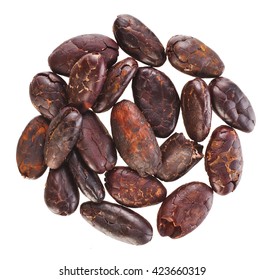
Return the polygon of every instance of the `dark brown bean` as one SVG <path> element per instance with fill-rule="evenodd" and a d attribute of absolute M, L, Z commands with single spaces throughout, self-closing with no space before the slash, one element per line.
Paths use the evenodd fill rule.
<path fill-rule="evenodd" d="M 151 240 L 153 235 L 153 231 L 152 227 L 148 221 L 140 215 L 132 210 L 123 206 L 112 203 L 105 201 L 100 203 L 88 202 L 83 203 L 80 207 L 80 212 L 83 218 L 94 227 L 98 230 L 111 237 L 120 241 L 134 245 L 142 245 L 147 243 Z"/>
<path fill-rule="evenodd" d="M 31 101 L 35 108 L 46 118 L 50 120 L 54 118 L 58 113 L 60 109 L 67 105 L 68 101 L 67 100 L 67 85 L 65 81 L 61 77 L 54 73 L 50 72 L 42 72 L 34 76 L 30 85 L 29 92 Z"/>
<path fill-rule="evenodd" d="M 255 114 L 250 102 L 246 96 L 238 86 L 230 80 L 224 77 L 220 77 L 211 81 L 209 85 L 209 89 L 211 96 L 213 109 L 216 114 L 224 121 L 229 125 L 237 129 L 241 130 L 245 132 L 251 132 L 254 128 L 256 121 Z"/>
<path fill-rule="evenodd" d="M 119 203 L 125 206 L 132 207 L 143 207 L 152 205 L 157 204 L 163 201 L 166 197 L 167 191 L 163 184 L 154 177 L 150 176 L 142 177 L 135 171 L 128 167 L 116 167 L 113 169 L 105 173 L 105 186 L 110 195 Z"/>
<path fill-rule="evenodd" d="M 184 123 L 188 136 L 193 140 L 197 142 L 203 141 L 208 135 L 211 127 L 212 109 L 210 94 L 207 85 L 201 78 L 197 78 L 193 80 L 186 83 L 182 91 L 181 97 L 181 101 L 182 115 Z"/>
<path fill-rule="evenodd" d="M 243 165 L 243 159 L 241 146 L 239 138 L 235 130 L 229 126 L 223 125 L 218 127 L 214 130 L 212 134 L 205 153 L 205 166 L 209 179 L 210 183 L 212 187 L 215 192 L 221 195 L 226 195 L 235 190 L 241 178 Z"/>
<path fill-rule="evenodd" d="M 178 118 L 180 110 L 180 102 L 178 94 L 173 84 L 169 78 L 162 72 L 156 69 L 149 67 L 140 67 L 137 72 L 133 80 L 132 85 L 134 101 L 144 115 L 151 126 L 154 132 L 157 137 L 168 137 L 172 133 L 175 128 Z"/>
<path fill-rule="evenodd" d="M 199 226 L 204 220 L 208 214 L 211 208 L 213 200 L 213 192 L 211 188 L 205 184 L 201 182 L 191 182 L 181 186 L 171 193 L 163 202 L 158 212 L 157 225 L 158 230 L 161 236 L 168 236 L 174 239 L 182 237 L 191 232 Z"/>
<path fill-rule="evenodd" d="M 138 108 L 133 102 L 126 100 L 122 100 L 114 105 L 111 114 L 111 126 L 113 138 L 117 149 L 120 155 L 130 168 L 137 171 L 141 176 L 154 175 L 161 164 L 161 152 L 154 134 L 149 124 L 146 120 L 144 116 Z"/>
<path fill-rule="evenodd" d="M 130 15 L 124 14 L 118 16 L 113 25 L 113 32 L 116 40 L 118 44 L 125 52 L 133 57 L 138 60 L 148 65 L 153 66 L 159 66 L 163 65 L 166 59 L 165 51 L 163 46 L 159 40 L 153 32 L 144 24 L 136 18 Z"/>
<path fill-rule="evenodd" d="M 171 38 L 168 42 L 166 51 L 170 62 L 172 66 L 183 73 L 197 77 L 206 78 L 215 77 L 219 76 L 223 73 L 224 69 L 224 65 L 219 56 L 211 49 L 202 42 L 195 38 L 188 36 L 180 35 L 176 35 Z"/>
<path fill-rule="evenodd" d="M 57 169 L 50 169 L 47 179 L 44 194 L 44 200 L 49 209 L 54 213 L 60 215 L 64 216 L 72 214 L 77 208 L 79 203 L 79 192 L 77 187 L 74 183 L 70 174 L 64 165 Z"/>
<path fill-rule="evenodd" d="M 70 155 L 68 159 L 68 165 L 70 173 L 71 173 L 75 183 L 86 197 L 95 202 L 100 202 L 104 199 L 105 195 L 105 193 L 103 185 L 97 173 L 90 169 L 83 161 L 81 157 L 77 152 L 78 151 L 73 150 Z"/>
<path fill-rule="evenodd" d="M 112 138 L 106 128 L 95 113 L 89 110 L 83 116 L 83 121 L 80 134 L 79 139 L 76 145 L 78 150 L 84 161 L 91 169 L 98 173 L 103 173 L 108 170 L 112 169 L 115 165 L 117 160 L 117 155 L 114 143 Z"/>
<path fill-rule="evenodd" d="M 103 56 L 99 53 L 90 53 L 85 55 L 73 65 L 70 75 L 68 90 L 69 99 L 69 103 L 78 108 L 79 111 L 83 113 L 92 107 L 101 91 L 104 84 L 106 78 L 107 68 Z"/>
<path fill-rule="evenodd" d="M 19 171 L 24 177 L 32 179 L 36 179 L 40 177 L 45 171 L 47 167 L 45 163 L 44 156 L 44 146 L 46 137 L 46 133 L 48 129 L 49 124 L 47 120 L 42 116 L 37 116 L 30 121 L 25 128 L 22 133 L 20 137 L 17 145 L 16 154 L 16 160 Z"/>
<path fill-rule="evenodd" d="M 137 61 L 130 57 L 128 57 L 112 66 L 109 70 L 102 90 L 95 103 L 92 108 L 97 113 L 106 111 L 110 109 L 117 101 L 124 91 L 131 80 L 134 76 L 136 71 L 137 71 L 138 65 Z"/>
<path fill-rule="evenodd" d="M 51 122 L 48 129 L 45 143 L 44 150 L 45 162 L 50 168 L 55 169 L 59 167 L 65 160 L 68 155 L 71 151 L 78 139 L 81 127 L 82 121 L 82 116 L 76 108 L 70 107 L 64 107 L 59 113 Z"/>
<path fill-rule="evenodd" d="M 74 64 L 84 55 L 88 53 L 96 52 L 100 52 L 105 59 L 107 66 L 109 67 L 115 63 L 117 59 L 118 55 L 118 46 L 115 41 L 108 37 L 104 35 L 98 34 L 86 34 L 84 35 L 76 36 L 64 42 L 55 49 L 51 54 L 48 59 L 49 65 L 53 72 L 63 75 L 68 76 L 70 75 L 70 72 Z"/>
<path fill-rule="evenodd" d="M 162 144 L 160 148 L 162 153 L 162 164 L 155 175 L 160 179 L 164 181 L 173 181 L 178 179 L 181 177 L 194 167 L 203 157 L 202 150 L 203 150 L 203 146 L 193 141 L 186 139 L 182 133 L 174 133 Z"/>

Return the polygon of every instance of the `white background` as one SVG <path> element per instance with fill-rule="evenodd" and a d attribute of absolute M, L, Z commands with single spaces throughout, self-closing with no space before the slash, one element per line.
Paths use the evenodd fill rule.
<path fill-rule="evenodd" d="M 82 0 L 66 1 L 9 1 L 1 1 L 0 25 L 1 29 L 0 91 L 1 99 L 1 143 L 0 148 L 1 192 L 0 213 L 1 217 L 0 240 L 0 278 L 5 280 L 14 279 L 108 279 L 101 276 L 59 276 L 59 269 L 64 267 L 111 268 L 115 265 L 120 268 L 140 268 L 150 271 L 140 277 L 126 276 L 114 277 L 110 279 L 215 279 L 263 279 L 263 235 L 263 201 L 264 197 L 263 174 L 263 136 L 262 131 L 263 121 L 263 30 L 264 22 L 261 1 L 145 1 L 104 0 L 96 1 Z M 159 236 L 156 227 L 156 216 L 159 206 L 135 210 L 150 220 L 154 230 L 153 241 L 143 246 L 133 246 L 112 239 L 95 230 L 83 220 L 79 213 L 79 209 L 70 217 L 61 217 L 54 214 L 45 206 L 43 194 L 47 172 L 38 180 L 26 180 L 17 171 L 15 156 L 17 141 L 28 122 L 38 114 L 30 102 L 28 89 L 30 81 L 36 73 L 49 70 L 47 59 L 52 50 L 64 41 L 74 36 L 87 33 L 102 33 L 113 38 L 112 25 L 117 15 L 127 13 L 140 19 L 156 34 L 165 46 L 170 37 L 177 34 L 190 35 L 199 39 L 215 50 L 223 60 L 226 67 L 223 75 L 238 84 L 251 101 L 257 115 L 257 124 L 253 133 L 238 132 L 242 144 L 244 159 L 244 167 L 242 179 L 236 191 L 225 197 L 215 195 L 212 209 L 205 221 L 195 231 L 180 239 L 174 240 Z M 154 276 L 150 272 L 156 266 L 205 266 L 208 272 L 203 276 L 169 276 Z M 175 182 L 165 185 L 169 193 L 182 184 L 195 180 L 208 183 L 203 160 L 182 178 Z M 167 62 L 160 69 L 172 79 L 179 94 L 185 82 L 194 78 L 178 72 Z M 109 112 L 99 115 L 109 129 Z M 224 123 L 214 115 L 212 128 Z M 180 116 L 176 131 L 185 133 Z M 122 97 L 131 99 L 131 84 Z M 120 49 L 119 59 L 127 57 Z M 85 197 L 81 195 L 81 202 L 85 201 Z M 207 140 L 202 143 L 206 148 Z M 107 194 L 106 199 L 112 201 Z"/>

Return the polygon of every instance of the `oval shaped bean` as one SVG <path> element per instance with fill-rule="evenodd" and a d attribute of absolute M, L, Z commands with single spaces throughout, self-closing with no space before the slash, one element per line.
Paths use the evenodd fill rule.
<path fill-rule="evenodd" d="M 181 177 L 194 167 L 203 157 L 202 150 L 203 150 L 203 146 L 193 141 L 186 139 L 182 133 L 175 133 L 169 137 L 160 147 L 162 155 L 162 164 L 155 175 L 160 179 L 164 181 L 173 181 L 178 179 Z"/>
<path fill-rule="evenodd" d="M 98 173 L 103 173 L 108 170 L 112 169 L 115 165 L 117 160 L 117 155 L 114 143 L 112 138 L 106 128 L 95 113 L 90 110 L 83 115 L 83 120 L 80 135 L 76 146 L 80 154 L 87 166 L 88 166 L 93 170 Z"/>
<path fill-rule="evenodd" d="M 77 187 L 74 183 L 70 174 L 64 165 L 57 169 L 50 169 L 48 175 L 44 192 L 44 200 L 49 209 L 54 213 L 60 215 L 64 216 L 72 214 L 77 208 L 79 203 L 79 192 Z"/>
<path fill-rule="evenodd" d="M 49 65 L 53 72 L 63 75 L 68 76 L 70 75 L 70 72 L 73 66 L 80 58 L 88 53 L 96 52 L 100 52 L 103 56 L 105 60 L 108 67 L 112 65 L 116 62 L 118 55 L 118 46 L 115 41 L 108 37 L 104 35 L 100 34 L 84 34 L 72 38 L 64 42 L 57 47 L 51 54 L 48 59 Z"/>
<path fill-rule="evenodd" d="M 205 168 L 207 173 L 209 177 L 210 184 L 215 192 L 221 195 L 225 195 L 233 192 L 236 188 L 241 178 L 243 165 L 243 159 L 241 146 L 239 138 L 235 130 L 229 126 L 223 125 L 218 127 L 214 130 L 212 134 L 205 153 Z"/>
<path fill-rule="evenodd" d="M 22 133 L 20 137 L 17 145 L 16 154 L 16 160 L 19 171 L 24 177 L 32 179 L 36 179 L 40 177 L 45 171 L 47 167 L 44 158 L 44 146 L 49 123 L 43 116 L 37 116 L 30 121 L 25 128 Z"/>
<path fill-rule="evenodd" d="M 50 72 L 42 72 L 34 76 L 30 85 L 29 91 L 30 93 L 30 98 L 33 105 L 44 117 L 50 120 L 52 119 L 59 113 L 60 109 L 67 105 L 68 101 L 67 100 L 67 85 L 65 81 L 59 76 L 54 73 Z"/>
<path fill-rule="evenodd" d="M 209 88 L 211 96 L 213 109 L 216 114 L 224 121 L 229 125 L 235 128 L 245 132 L 249 132 L 253 131 L 256 121 L 255 114 L 250 102 L 246 96 L 242 91 L 235 83 L 228 79 L 223 77 L 219 77 L 211 81 Z"/>
<path fill-rule="evenodd" d="M 140 67 L 137 72 L 133 80 L 132 85 L 134 101 L 144 115 L 151 126 L 156 136 L 165 138 L 171 134 L 175 128 L 178 118 L 180 110 L 180 102 L 179 97 L 174 85 L 169 78 L 162 72 L 156 69 L 149 67 Z"/>
<path fill-rule="evenodd" d="M 154 177 L 150 176 L 142 177 L 135 171 L 128 167 L 116 167 L 113 169 L 105 173 L 105 186 L 110 195 L 119 203 L 125 206 L 132 207 L 143 207 L 152 205 L 157 204 L 163 201 L 166 197 L 167 191 L 163 184 Z"/>
<path fill-rule="evenodd" d="M 114 142 L 120 155 L 130 168 L 138 172 L 140 176 L 153 175 L 156 173 L 158 168 L 161 163 L 161 152 L 152 129 L 142 113 L 134 103 L 128 100 L 122 100 L 114 105 L 111 114 L 111 126 Z"/>
<path fill-rule="evenodd" d="M 157 225 L 158 231 L 161 236 L 168 236 L 173 239 L 180 238 L 186 235 L 191 232 L 199 226 L 204 220 L 208 214 L 212 206 L 213 200 L 213 192 L 211 188 L 205 184 L 201 182 L 191 182 L 181 186 L 171 193 L 163 202 L 158 212 Z"/>
<path fill-rule="evenodd" d="M 82 121 L 82 116 L 76 108 L 72 107 L 64 107 L 59 113 L 51 122 L 48 129 L 45 143 L 44 150 L 45 161 L 48 166 L 53 169 L 59 168 L 65 160 L 68 155 L 71 151 L 78 139 L 81 127 Z"/>
<path fill-rule="evenodd" d="M 147 243 L 151 240 L 153 235 L 153 231 L 152 227 L 148 221 L 143 217 L 134 211 L 123 206 L 112 203 L 105 201 L 100 203 L 88 202 L 83 203 L 80 207 L 80 212 L 83 218 L 94 227 L 98 230 L 111 237 L 120 241 L 134 245 L 142 245 Z"/>
<path fill-rule="evenodd" d="M 76 62 L 72 68 L 70 75 L 68 88 L 69 102 L 72 105 L 78 108 L 79 111 L 83 113 L 92 107 L 101 91 L 104 84 L 106 78 L 107 68 L 103 56 L 99 53 L 89 53 Z"/>
<path fill-rule="evenodd" d="M 116 40 L 118 44 L 126 53 L 130 55 L 134 58 L 148 65 L 153 66 L 159 66 L 163 65 L 166 60 L 166 56 L 165 51 L 163 46 L 159 40 L 153 32 L 144 24 L 136 18 L 127 14 L 123 14 L 118 16 L 113 25 L 113 32 Z"/>
<path fill-rule="evenodd" d="M 172 66 L 183 73 L 197 77 L 205 78 L 216 77 L 220 76 L 224 70 L 224 65 L 219 56 L 211 49 L 202 42 L 195 38 L 189 36 L 179 35 L 174 36 L 168 41 L 166 50 L 168 58 Z"/>
<path fill-rule="evenodd" d="M 134 76 L 138 68 L 138 64 L 136 60 L 130 57 L 118 62 L 109 69 L 103 88 L 96 101 L 92 108 L 94 112 L 98 113 L 106 111 L 110 109 L 117 101 L 124 91 L 131 80 Z"/>
<path fill-rule="evenodd" d="M 184 123 L 188 136 L 193 140 L 197 142 L 203 141 L 208 135 L 210 131 L 211 126 L 212 112 L 212 108 L 210 95 L 207 84 L 200 78 L 197 78 L 193 80 L 186 83 L 182 91 L 181 97 L 181 101 L 182 115 Z"/>

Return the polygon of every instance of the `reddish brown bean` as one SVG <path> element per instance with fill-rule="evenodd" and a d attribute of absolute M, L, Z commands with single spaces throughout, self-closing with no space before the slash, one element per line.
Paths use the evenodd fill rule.
<path fill-rule="evenodd" d="M 93 170 L 98 173 L 103 173 L 108 170 L 112 169 L 115 165 L 117 160 L 117 155 L 114 143 L 112 138 L 106 128 L 95 113 L 89 110 L 83 116 L 83 120 L 80 134 L 79 139 L 76 145 L 79 152 L 87 166 L 88 166 Z"/>
<path fill-rule="evenodd" d="M 97 113 L 106 111 L 110 109 L 117 101 L 122 94 L 137 71 L 138 65 L 137 61 L 130 57 L 128 57 L 112 66 L 109 70 L 103 88 L 96 101 L 92 108 Z"/>
<path fill-rule="evenodd" d="M 112 65 L 116 62 L 118 55 L 118 46 L 115 41 L 108 37 L 104 35 L 98 34 L 86 34 L 84 35 L 76 36 L 64 42 L 55 49 L 51 54 L 48 59 L 49 65 L 53 72 L 67 76 L 69 76 L 71 70 L 73 66 L 80 58 L 88 53 L 96 52 L 100 52 L 103 56 L 105 60 L 108 67 Z"/>
<path fill-rule="evenodd" d="M 113 169 L 105 173 L 105 186 L 110 195 L 119 203 L 125 206 L 132 207 L 143 207 L 152 205 L 157 204 L 161 202 L 165 199 L 167 193 L 166 189 L 161 182 L 160 182 L 154 177 L 150 176 L 142 177 L 135 171 L 128 167 L 116 167 Z"/>
<path fill-rule="evenodd" d="M 203 146 L 193 141 L 186 139 L 182 133 L 174 133 L 162 144 L 160 148 L 162 153 L 162 164 L 155 175 L 160 179 L 164 181 L 173 181 L 178 179 L 181 177 L 194 167 L 203 157 L 202 150 L 203 150 Z"/>
<path fill-rule="evenodd" d="M 178 118 L 180 110 L 180 102 L 179 97 L 174 85 L 169 78 L 162 72 L 158 70 L 151 67 L 140 67 L 137 72 L 133 80 L 132 85 L 134 101 L 144 115 L 151 126 L 154 132 L 157 137 L 168 137 L 172 133 L 175 128 Z"/>
<path fill-rule="evenodd" d="M 35 179 L 39 178 L 45 171 L 47 167 L 45 163 L 44 156 L 44 146 L 47 132 L 49 124 L 47 120 L 42 116 L 37 116 L 30 121 L 25 128 L 22 133 L 20 137 L 17 145 L 16 154 L 16 158 L 17 166 L 21 175 L 28 178 Z"/>
<path fill-rule="evenodd" d="M 201 182 L 191 182 L 181 186 L 171 193 L 163 202 L 159 210 L 157 220 L 157 227 L 159 232 L 161 236 L 168 236 L 174 239 L 182 237 L 193 231 L 195 229 L 202 223 L 208 214 L 211 208 L 213 201 L 213 192 L 211 188 L 205 184 Z"/>
<path fill-rule="evenodd" d="M 181 101 L 182 115 L 184 123 L 188 136 L 193 140 L 197 142 L 203 141 L 208 135 L 211 127 L 212 109 L 210 94 L 207 85 L 201 78 L 197 78 L 193 80 L 186 83 L 182 91 L 181 97 Z"/>
<path fill-rule="evenodd" d="M 111 237 L 120 241 L 134 245 L 142 245 L 147 243 L 151 240 L 153 235 L 153 231 L 152 227 L 148 221 L 143 217 L 137 213 L 130 209 L 123 206 L 112 203 L 105 201 L 100 203 L 88 202 L 83 203 L 80 207 L 80 212 L 83 218 L 94 227 L 98 230 Z"/>
<path fill-rule="evenodd" d="M 79 203 L 79 192 L 77 187 L 74 183 L 70 174 L 64 165 L 57 169 L 50 169 L 47 179 L 44 194 L 44 200 L 49 209 L 54 213 L 60 215 L 64 216 L 72 214 L 77 208 Z"/>
<path fill-rule="evenodd" d="M 130 15 L 124 14 L 118 16 L 113 25 L 113 32 L 116 40 L 119 45 L 126 53 L 130 55 L 134 58 L 148 65 L 153 66 L 159 66 L 163 65 L 166 60 L 166 56 L 165 51 L 163 46 L 159 40 L 153 32 L 144 24 L 136 18 Z"/>
<path fill-rule="evenodd" d="M 31 83 L 29 88 L 30 96 L 31 101 L 35 108 L 46 118 L 50 120 L 54 118 L 58 113 L 60 109 L 67 105 L 68 101 L 67 100 L 67 95 L 66 91 L 67 89 L 67 85 L 65 81 L 61 77 L 54 73 L 50 72 L 42 72 L 34 76 Z"/>
<path fill-rule="evenodd" d="M 68 155 L 71 151 L 78 139 L 81 127 L 82 121 L 82 116 L 76 108 L 70 107 L 64 107 L 59 113 L 51 122 L 48 129 L 45 143 L 44 150 L 45 161 L 48 166 L 53 169 L 59 168 L 65 160 Z"/>
<path fill-rule="evenodd" d="M 116 103 L 111 112 L 111 126 L 113 138 L 117 149 L 120 155 L 130 168 L 138 172 L 140 176 L 153 175 L 156 173 L 161 163 L 161 152 L 154 134 L 149 124 L 146 120 L 144 116 L 138 108 L 133 102 L 127 100 L 123 100 L 117 103 Z"/>
<path fill-rule="evenodd" d="M 219 56 L 211 49 L 202 42 L 195 38 L 189 36 L 179 35 L 174 36 L 168 41 L 166 50 L 168 58 L 172 66 L 183 73 L 197 77 L 206 78 L 215 77 L 219 76 L 223 73 L 224 69 L 224 65 Z"/>
<path fill-rule="evenodd" d="M 212 134 L 205 153 L 205 168 L 209 177 L 210 184 L 215 192 L 221 195 L 225 195 L 233 192 L 236 188 L 241 178 L 243 165 L 243 159 L 241 146 L 239 138 L 235 130 L 229 126 L 223 125 L 218 127 L 214 130 Z"/>
<path fill-rule="evenodd" d="M 253 131 L 256 121 L 255 114 L 250 102 L 246 96 L 242 91 L 235 83 L 228 79 L 223 77 L 219 77 L 211 81 L 209 88 L 212 100 L 212 104 L 214 112 L 224 121 L 229 125 L 235 128 L 245 132 L 249 132 Z"/>

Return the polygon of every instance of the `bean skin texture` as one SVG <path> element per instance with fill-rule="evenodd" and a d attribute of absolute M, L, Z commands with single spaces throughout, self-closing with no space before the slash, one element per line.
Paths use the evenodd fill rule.
<path fill-rule="evenodd" d="M 218 127 L 214 130 L 212 134 L 205 153 L 205 168 L 207 173 L 209 177 L 210 184 L 215 192 L 221 195 L 227 195 L 235 190 L 240 180 L 242 175 L 243 163 L 243 158 L 241 146 L 239 138 L 235 130 L 229 126 L 223 125 Z"/>
<path fill-rule="evenodd" d="M 94 227 L 98 230 L 111 237 L 115 239 L 129 244 L 136 245 L 142 245 L 148 243 L 152 238 L 153 234 L 153 230 L 151 224 L 143 217 L 137 213 L 130 209 L 123 206 L 105 201 L 100 203 L 88 202 L 84 202 L 80 207 L 80 212 L 83 218 Z"/>
<path fill-rule="evenodd" d="M 72 68 L 70 75 L 68 88 L 69 102 L 72 106 L 76 107 L 82 113 L 86 112 L 90 108 L 92 107 L 100 93 L 103 87 L 104 83 L 106 79 L 107 71 L 107 67 L 104 60 L 103 56 L 99 53 L 89 53 L 76 62 Z"/>
<path fill-rule="evenodd" d="M 244 132 L 252 132 L 255 126 L 256 120 L 254 111 L 248 98 L 242 91 L 235 83 L 228 79 L 223 77 L 219 77 L 211 81 L 209 85 L 209 89 L 211 96 L 213 109 L 216 114 L 225 122 L 229 125 Z"/>
<path fill-rule="evenodd" d="M 181 98 L 181 103 L 182 115 L 184 123 L 188 136 L 193 140 L 197 142 L 203 141 L 208 135 L 211 127 L 212 111 L 211 99 L 207 84 L 200 78 L 197 78 L 186 83 L 182 91 Z"/>
<path fill-rule="evenodd" d="M 49 124 L 48 120 L 41 116 L 37 116 L 30 121 L 25 128 L 22 133 L 20 137 L 17 145 L 16 154 L 16 160 L 18 169 L 21 175 L 25 177 L 25 178 L 36 179 L 43 175 L 47 167 L 44 158 L 44 146 L 47 132 Z"/>
<path fill-rule="evenodd" d="M 111 128 L 114 142 L 120 155 L 129 167 L 138 172 L 140 176 L 154 175 L 157 171 L 161 163 L 161 152 L 152 129 L 142 113 L 134 103 L 128 100 L 122 100 L 114 105 L 111 114 Z"/>
<path fill-rule="evenodd" d="M 44 200 L 49 209 L 54 213 L 62 216 L 66 216 L 74 213 L 78 206 L 79 202 L 79 192 L 77 187 L 71 177 L 66 166 L 62 165 L 59 169 L 50 169 L 48 175 L 44 192 Z"/>
<path fill-rule="evenodd" d="M 159 40 L 153 32 L 143 23 L 136 18 L 127 14 L 123 14 L 118 16 L 113 25 L 113 32 L 116 40 L 119 46 L 129 55 L 141 62 L 151 66 L 157 67 L 163 65 L 166 60 L 166 54 L 163 46 Z"/>
<path fill-rule="evenodd" d="M 203 157 L 202 150 L 203 150 L 203 146 L 193 141 L 186 139 L 182 133 L 174 133 L 162 144 L 160 148 L 162 153 L 162 163 L 155 176 L 162 180 L 167 182 L 176 180 L 183 176 L 197 164 Z"/>
<path fill-rule="evenodd" d="M 108 131 L 99 118 L 93 111 L 89 110 L 83 116 L 83 120 L 80 135 L 78 140 L 76 146 L 86 165 L 97 173 L 103 173 L 108 170 L 110 170 L 115 166 L 117 159 L 117 154 L 113 140 Z"/>
<path fill-rule="evenodd" d="M 208 214 L 212 206 L 213 200 L 213 192 L 211 188 L 204 183 L 200 182 L 190 182 L 179 187 L 168 196 L 162 203 L 158 212 L 157 223 L 158 232 L 162 236 L 168 236 L 173 239 L 180 238 L 188 234 L 198 227 L 204 220 Z"/>
<path fill-rule="evenodd" d="M 110 38 L 104 35 L 100 34 L 84 34 L 72 38 L 64 42 L 57 47 L 50 55 L 48 59 L 49 65 L 53 72 L 57 73 L 62 75 L 69 76 L 73 66 L 80 58 L 88 53 L 97 52 L 101 53 L 105 60 L 108 68 L 116 62 L 118 55 L 118 46 L 116 42 Z"/>
<path fill-rule="evenodd" d="M 123 93 L 131 80 L 134 76 L 137 70 L 138 64 L 136 60 L 130 57 L 128 57 L 112 66 L 109 70 L 103 88 L 96 101 L 92 108 L 94 112 L 98 113 L 107 111 L 114 105 Z"/>
<path fill-rule="evenodd" d="M 182 72 L 189 75 L 202 78 L 207 78 L 218 77 L 223 73 L 224 69 L 224 65 L 222 61 L 218 55 L 214 51 L 199 40 L 195 38 L 189 36 L 179 35 L 174 36 L 168 41 L 166 51 L 169 61 L 173 67 Z"/>
<path fill-rule="evenodd" d="M 55 169 L 61 166 L 63 162 L 64 162 L 76 143 L 78 139 L 81 127 L 82 121 L 82 116 L 76 108 L 72 107 L 64 107 L 59 113 L 51 122 L 48 129 L 45 143 L 44 150 L 45 162 L 50 168 Z"/>
<path fill-rule="evenodd" d="M 170 79 L 162 72 L 154 68 L 150 67 L 140 67 L 137 72 L 132 82 L 133 95 L 135 103 L 142 112 L 151 126 L 156 136 L 164 138 L 169 136 L 175 128 L 178 118 L 180 110 L 180 100 L 177 92 L 174 85 Z"/>
<path fill-rule="evenodd" d="M 67 99 L 67 85 L 65 81 L 61 77 L 54 73 L 50 72 L 41 72 L 34 76 L 30 84 L 29 90 L 30 94 L 30 98 L 33 105 L 45 118 L 51 120 L 59 113 L 60 109 L 66 106 L 68 102 Z"/>
<path fill-rule="evenodd" d="M 161 202 L 165 199 L 167 192 L 166 188 L 155 177 L 151 176 L 142 177 L 135 171 L 128 167 L 123 167 L 119 166 L 105 173 L 105 186 L 108 192 L 119 204 L 130 207 L 144 207 L 157 204 Z"/>

